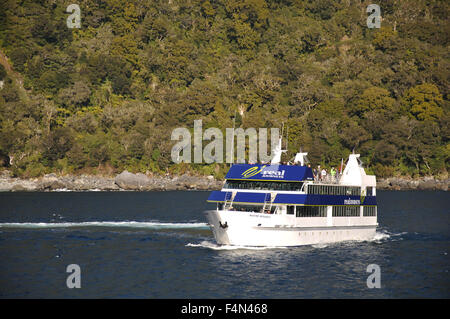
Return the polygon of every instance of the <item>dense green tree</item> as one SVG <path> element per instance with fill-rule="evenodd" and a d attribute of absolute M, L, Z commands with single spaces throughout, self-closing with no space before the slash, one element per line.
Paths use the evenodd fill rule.
<path fill-rule="evenodd" d="M 7 73 L 3 65 L 0 64 L 0 81 L 3 81 L 7 74 Z"/>
<path fill-rule="evenodd" d="M 407 91 L 403 99 L 403 106 L 407 109 L 409 113 L 419 120 L 424 121 L 436 121 L 443 116 L 443 108 L 440 106 L 444 104 L 443 98 L 438 89 L 434 84 L 425 84 L 419 85 L 412 88 Z"/>
<path fill-rule="evenodd" d="M 352 151 L 360 152 L 367 166 L 381 176 L 400 174 L 447 174 L 450 163 L 449 131 L 450 113 L 449 102 L 448 15 L 450 7 L 447 1 L 386 0 L 380 3 L 383 18 L 380 29 L 367 29 L 367 1 L 301 0 L 297 1 L 231 0 L 154 1 L 84 0 L 78 2 L 81 10 L 81 29 L 67 29 L 67 3 L 63 1 L 5 0 L 0 14 L 0 163 L 11 157 L 13 173 L 28 176 L 37 176 L 51 171 L 74 172 L 81 170 L 95 172 L 103 167 L 121 170 L 183 173 L 190 170 L 222 177 L 227 165 L 174 165 L 171 161 L 171 130 L 177 127 L 192 129 L 194 120 L 202 119 L 204 128 L 255 127 L 289 127 L 288 160 L 301 148 L 309 152 L 313 164 L 336 165 Z"/>
<path fill-rule="evenodd" d="M 396 101 L 390 96 L 390 92 L 383 88 L 371 87 L 363 91 L 359 99 L 355 104 L 352 109 L 352 113 L 361 117 L 365 113 L 369 111 L 374 111 L 378 114 L 386 114 L 393 115 L 399 110 L 396 110 Z"/>

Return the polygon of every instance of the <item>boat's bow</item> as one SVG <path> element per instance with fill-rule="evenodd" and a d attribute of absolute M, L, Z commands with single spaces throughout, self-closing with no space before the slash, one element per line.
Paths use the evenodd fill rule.
<path fill-rule="evenodd" d="M 218 210 L 209 210 L 205 212 L 206 216 L 209 224 L 216 240 L 218 244 L 229 245 L 230 243 L 227 232 L 229 225 L 228 226 L 228 221 L 222 220 Z"/>

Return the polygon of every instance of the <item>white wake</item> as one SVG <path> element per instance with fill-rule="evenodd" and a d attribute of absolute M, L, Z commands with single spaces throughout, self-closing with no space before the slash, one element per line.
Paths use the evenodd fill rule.
<path fill-rule="evenodd" d="M 258 250 L 277 249 L 285 249 L 289 247 L 281 246 L 248 246 L 226 245 L 218 245 L 218 244 L 207 241 L 202 241 L 201 243 L 197 244 L 189 243 L 185 245 L 188 247 L 197 247 L 206 248 L 214 250 Z"/>
<path fill-rule="evenodd" d="M 101 227 L 124 228 L 153 229 L 209 229 L 208 223 L 176 223 L 154 222 L 123 221 L 118 222 L 110 221 L 93 221 L 91 222 L 74 222 L 42 223 L 0 223 L 0 228 L 28 228 L 32 229 L 61 228 L 69 228 L 92 227 Z"/>
<path fill-rule="evenodd" d="M 377 230 L 374 236 L 370 241 L 378 243 L 389 240 L 400 240 L 404 239 L 401 237 L 406 234 L 407 234 L 407 232 L 393 233 L 386 230 Z"/>

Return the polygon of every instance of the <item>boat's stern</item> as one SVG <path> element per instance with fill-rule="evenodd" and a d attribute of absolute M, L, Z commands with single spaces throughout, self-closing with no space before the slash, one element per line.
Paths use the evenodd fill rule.
<path fill-rule="evenodd" d="M 230 241 L 227 233 L 228 227 L 228 223 L 225 221 L 221 220 L 220 214 L 219 211 L 215 210 L 209 210 L 205 212 L 207 219 L 215 238 L 217 243 L 221 245 L 229 245 Z"/>

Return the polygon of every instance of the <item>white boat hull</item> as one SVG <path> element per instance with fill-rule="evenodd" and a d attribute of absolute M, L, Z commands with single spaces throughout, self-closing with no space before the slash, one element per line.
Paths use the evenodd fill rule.
<path fill-rule="evenodd" d="M 354 240 L 361 241 L 374 239 L 377 225 L 375 217 L 336 217 L 332 219 L 324 217 L 298 218 L 294 216 L 263 214 L 259 213 L 243 212 L 220 210 L 206 211 L 207 218 L 217 243 L 223 245 L 250 246 L 297 246 L 330 243 Z"/>

